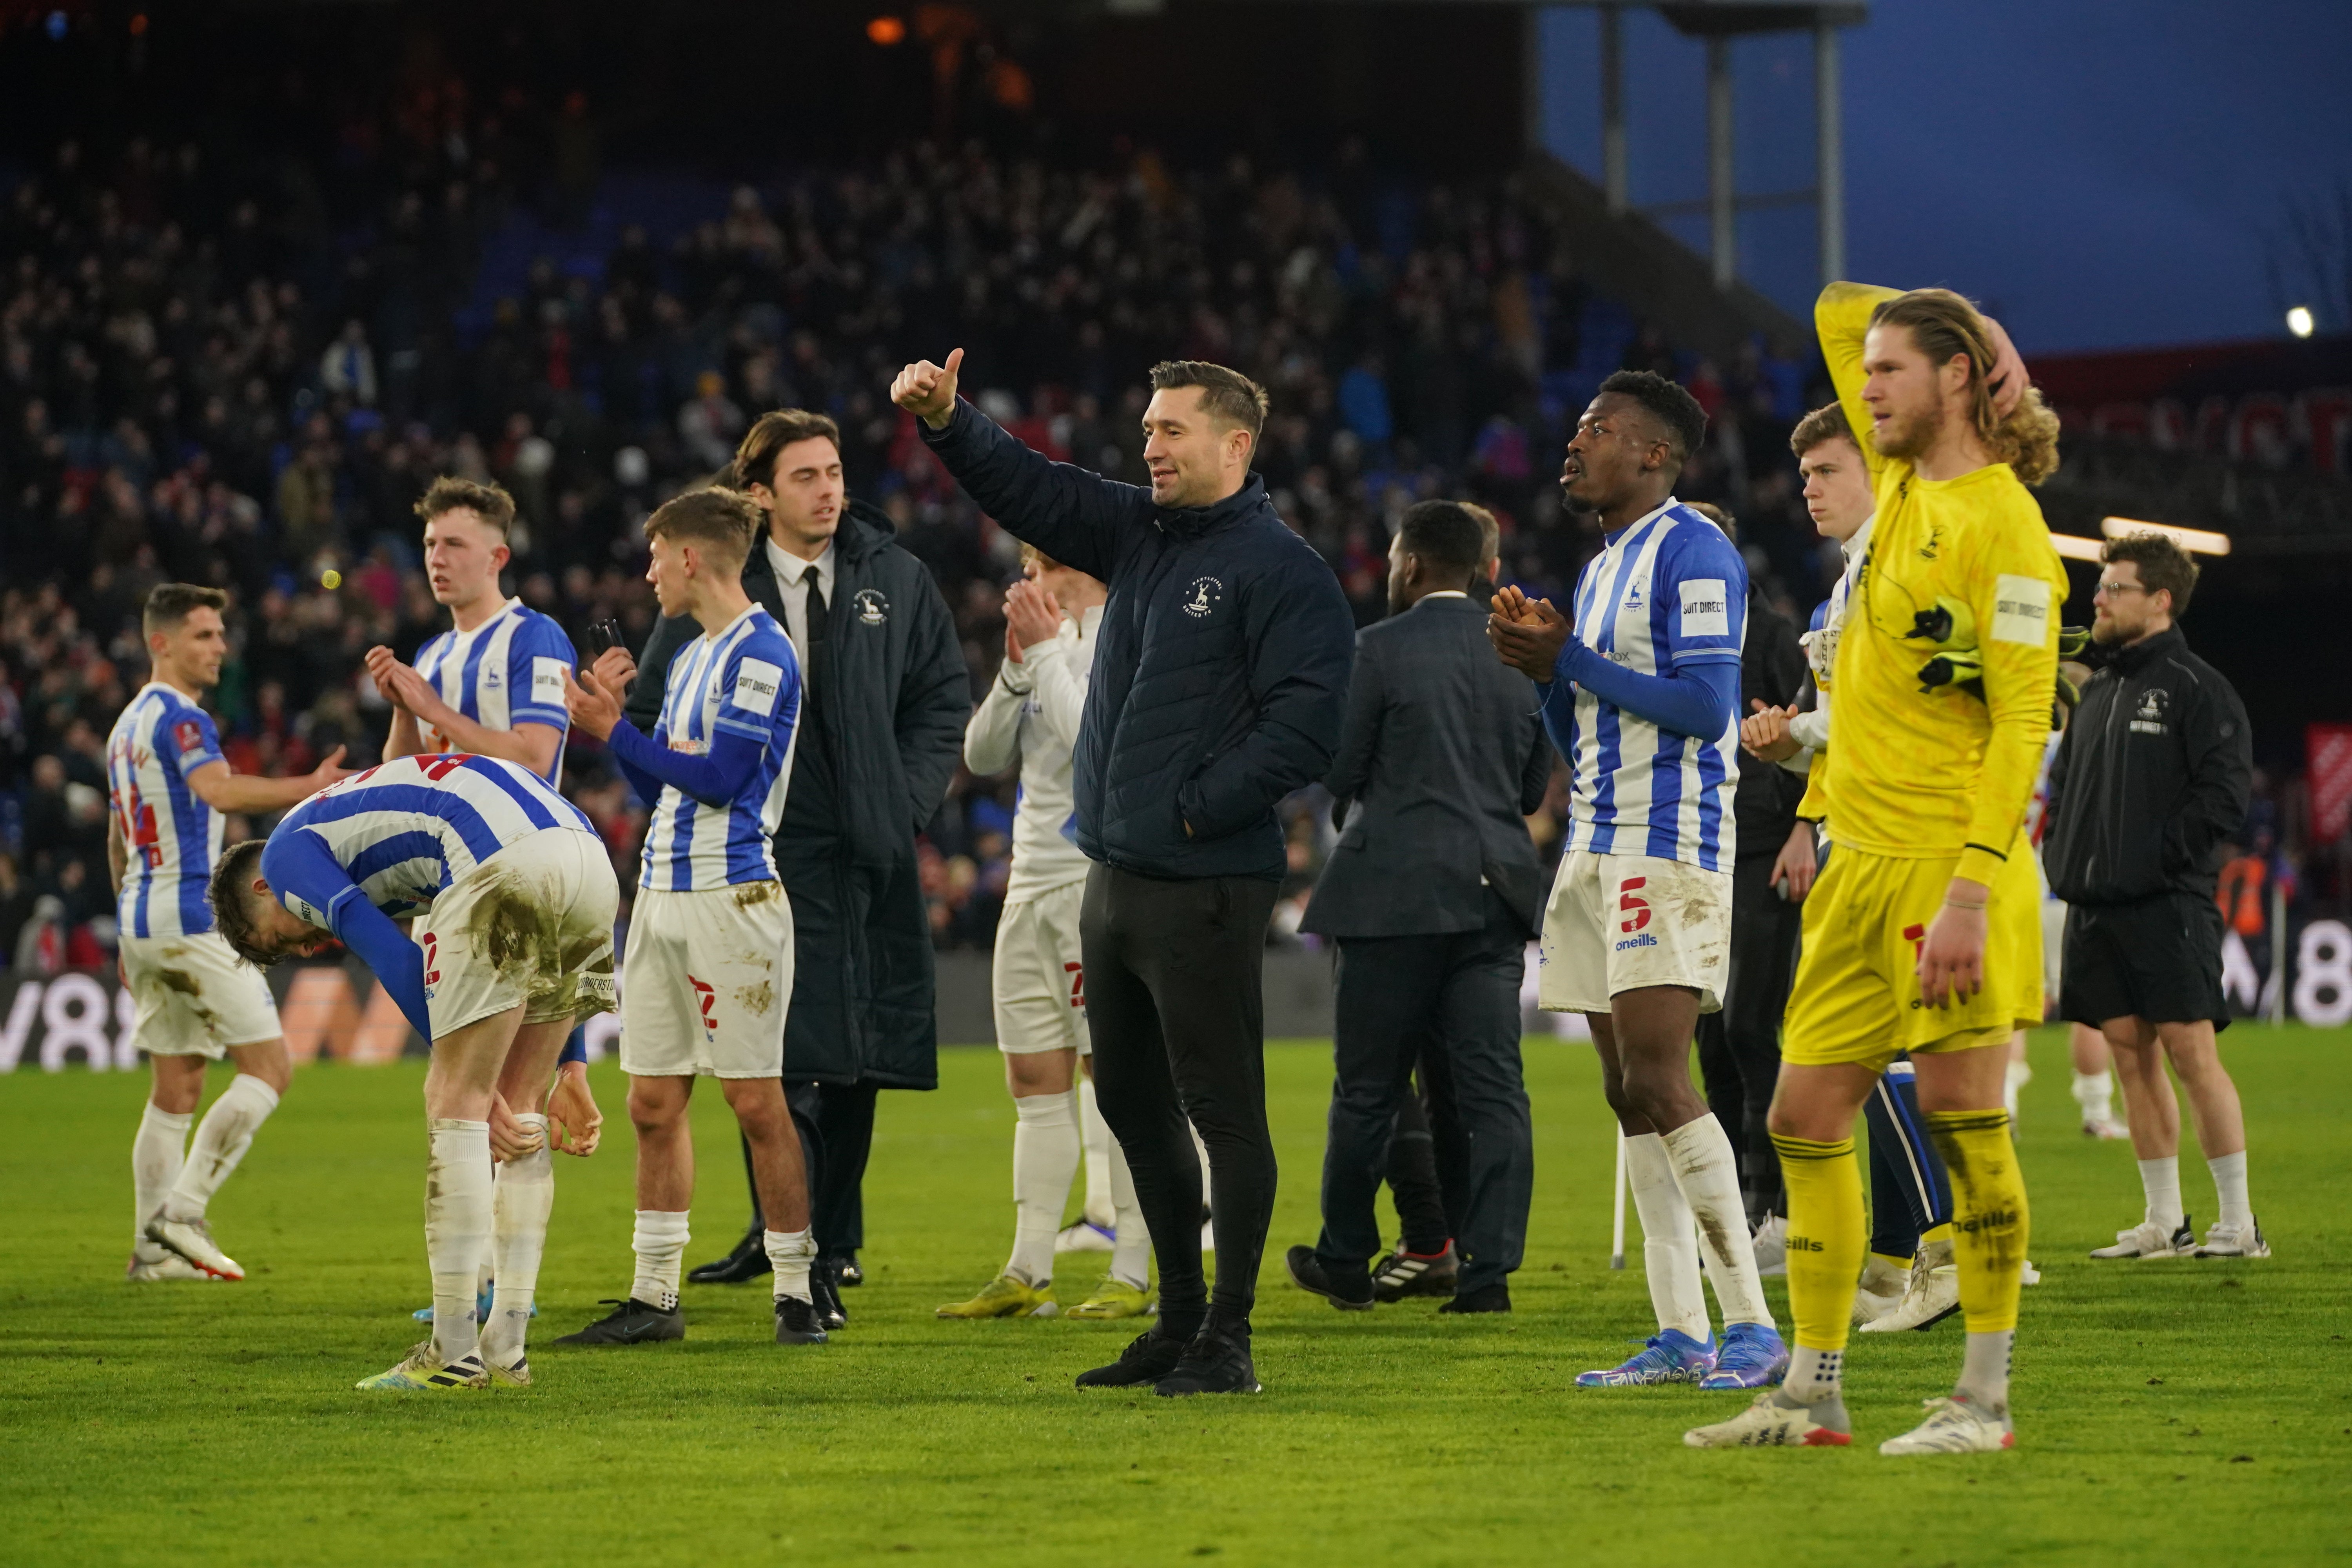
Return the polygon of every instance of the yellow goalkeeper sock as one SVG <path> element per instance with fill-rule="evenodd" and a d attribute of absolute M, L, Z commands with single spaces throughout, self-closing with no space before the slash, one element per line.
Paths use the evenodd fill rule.
<path fill-rule="evenodd" d="M 1774 1135 L 1788 1194 L 1787 1270 L 1795 1344 L 1814 1350 L 1839 1351 L 1846 1345 L 1856 1287 L 1868 1243 L 1860 1172 L 1853 1138 L 1825 1143 Z"/>
<path fill-rule="evenodd" d="M 2016 1327 L 2021 1279 L 2029 1237 L 2028 1202 L 2021 1173 L 2016 1160 L 2006 1111 L 1995 1110 L 1960 1112 L 1927 1112 L 1924 1118 L 1928 1133 L 1949 1171 L 1953 1198 L 1953 1232 L 1959 1297 L 1969 1333 L 2005 1332 Z"/>

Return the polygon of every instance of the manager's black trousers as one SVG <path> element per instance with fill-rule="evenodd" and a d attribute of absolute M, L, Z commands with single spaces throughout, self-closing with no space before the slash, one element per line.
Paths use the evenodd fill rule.
<path fill-rule="evenodd" d="M 1766 1122 L 1780 1068 L 1780 1030 L 1790 991 L 1801 926 L 1801 905 L 1781 899 L 1769 879 L 1777 853 L 1745 856 L 1735 861 L 1728 965 L 1720 1012 L 1700 1016 L 1696 1037 L 1707 1102 L 1735 1149 L 1750 1228 L 1786 1208 L 1782 1177 Z"/>
<path fill-rule="evenodd" d="M 1484 928 L 1455 934 L 1340 939 L 1335 1036 L 1335 1073 L 1322 1184 L 1323 1227 L 1318 1256 L 1348 1271 L 1362 1270 L 1381 1245 L 1374 1197 L 1388 1165 L 1392 1132 L 1418 1058 L 1443 1074 L 1464 1136 L 1462 1211 L 1454 1237 L 1462 1256 L 1459 1289 L 1465 1292 L 1503 1281 L 1521 1262 L 1532 1190 L 1532 1127 L 1521 1064 L 1519 994 L 1524 966 L 1525 930 L 1490 889 Z"/>
<path fill-rule="evenodd" d="M 1170 1331 L 1190 1334 L 1208 1303 L 1199 1245 L 1202 1198 L 1199 1164 L 1187 1125 L 1197 1128 L 1209 1157 L 1216 1247 L 1215 1305 L 1222 1319 L 1247 1317 L 1271 1215 L 1278 1173 L 1265 1112 L 1262 980 L 1263 951 L 1277 886 L 1274 881 L 1235 877 L 1163 881 L 1097 863 L 1089 872 L 1080 918 L 1085 986 L 1098 1107 L 1125 1154 L 1159 1267 L 1161 1321 Z"/>

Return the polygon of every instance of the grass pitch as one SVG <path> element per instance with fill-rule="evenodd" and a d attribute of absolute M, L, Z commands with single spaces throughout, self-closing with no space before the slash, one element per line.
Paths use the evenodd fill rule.
<path fill-rule="evenodd" d="M 2352 1557 L 2352 1314 L 2346 1308 L 2352 1033 L 2236 1026 L 2224 1038 L 2253 1132 L 2253 1190 L 2278 1256 L 2264 1262 L 2090 1263 L 2083 1255 L 2139 1213 L 2128 1146 L 2087 1142 L 2075 1129 L 2062 1035 L 2039 1035 L 2021 1131 L 2042 1285 L 2027 1291 L 2015 1385 L 2021 1448 L 2011 1455 L 1891 1461 L 1873 1451 L 1958 1369 L 1958 1321 L 1925 1334 L 1857 1339 L 1850 1371 L 1853 1451 L 1695 1453 L 1678 1434 L 1745 1398 L 1682 1389 L 1580 1392 L 1575 1373 L 1618 1360 L 1651 1322 L 1640 1271 L 1606 1268 L 1612 1143 L 1588 1048 L 1530 1039 L 1539 1176 L 1528 1258 L 1510 1319 L 1439 1319 L 1426 1302 L 1341 1315 L 1265 1270 L 1255 1343 L 1263 1396 L 1183 1401 L 1073 1390 L 1071 1375 L 1114 1354 L 1134 1328 L 1056 1321 L 940 1322 L 931 1310 L 990 1279 L 1010 1245 L 1010 1114 L 993 1050 L 944 1051 L 939 1093 L 885 1095 L 867 1193 L 869 1285 L 848 1294 L 852 1325 L 822 1350 L 774 1347 L 763 1287 L 688 1289 L 685 1344 L 592 1352 L 548 1347 L 627 1288 L 631 1149 L 615 1068 L 596 1069 L 611 1131 L 592 1162 L 562 1160 L 530 1389 L 467 1396 L 357 1394 L 352 1382 L 394 1362 L 416 1335 L 406 1313 L 422 1300 L 420 1066 L 308 1068 L 213 1209 L 217 1234 L 252 1273 L 243 1285 L 126 1286 L 127 1156 L 144 1078 L 79 1073 L 0 1079 L 0 1174 L 9 1244 L 0 1352 L 0 1560 L 14 1563 L 739 1563 L 755 1561 L 1158 1563 L 1335 1561 L 1891 1563 L 2316 1561 Z M 1271 1097 L 1286 1179 L 1268 1256 L 1313 1236 L 1328 1053 L 1317 1043 L 1270 1049 Z M 697 1097 L 703 1183 L 691 1262 L 729 1246 L 745 1212 L 733 1131 L 716 1092 Z M 2201 1228 L 2212 1191 L 2191 1152 L 2183 1184 Z M 1093 1282 L 1097 1256 L 1061 1281 L 1066 1300 Z"/>

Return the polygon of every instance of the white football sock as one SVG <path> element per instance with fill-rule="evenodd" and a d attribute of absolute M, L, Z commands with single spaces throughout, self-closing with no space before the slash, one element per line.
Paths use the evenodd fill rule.
<path fill-rule="evenodd" d="M 2019 1119 L 2019 1100 L 2021 1089 L 2032 1078 L 2032 1070 L 2029 1064 L 2021 1060 L 2011 1059 L 2005 1068 L 2003 1094 L 2004 1109 L 2013 1124 Z"/>
<path fill-rule="evenodd" d="M 2249 1196 L 2246 1152 L 2241 1151 L 2236 1153 L 2212 1158 L 2207 1162 L 2217 1189 L 2219 1203 L 2219 1221 L 2225 1225 L 2246 1226 L 2253 1221 Z"/>
<path fill-rule="evenodd" d="M 146 1239 L 145 1227 L 163 1207 L 183 1169 L 188 1130 L 194 1119 L 192 1113 L 165 1113 L 150 1101 L 144 1107 L 133 1146 L 134 1212 L 133 1252 L 141 1260 L 156 1261 L 169 1255 L 168 1250 Z"/>
<path fill-rule="evenodd" d="M 689 1240 L 689 1211 L 635 1211 L 633 1247 L 636 1258 L 636 1269 L 630 1291 L 631 1298 L 666 1311 L 677 1309 L 683 1253 Z"/>
<path fill-rule="evenodd" d="M 1797 1344 L 1790 1346 L 1790 1365 L 1784 1381 L 1783 1393 L 1791 1403 L 1809 1405 L 1842 1397 L 1843 1350 L 1823 1351 Z"/>
<path fill-rule="evenodd" d="M 2168 1237 L 2185 1222 L 2177 1157 L 2138 1161 L 2138 1167 L 2146 1196 L 2146 1220 L 2157 1224 Z"/>
<path fill-rule="evenodd" d="M 553 1199 L 552 1153 L 546 1141 L 549 1119 L 542 1113 L 516 1113 L 516 1121 L 541 1133 L 541 1145 L 533 1152 L 501 1163 L 494 1184 L 491 1260 L 495 1284 L 490 1320 L 483 1331 L 483 1354 L 501 1366 L 509 1365 L 523 1353 Z"/>
<path fill-rule="evenodd" d="M 1054 1265 L 1054 1245 L 1082 1153 L 1075 1096 L 1066 1091 L 1014 1099 L 1017 1119 L 1013 1149 L 1013 1184 L 1016 1207 L 1016 1237 L 1004 1272 L 1039 1288 L 1051 1280 Z"/>
<path fill-rule="evenodd" d="M 1963 1369 L 1954 1391 L 1996 1415 L 2007 1409 L 2014 1330 L 1988 1332 L 1967 1332 Z"/>
<path fill-rule="evenodd" d="M 197 1128 L 184 1166 L 164 1202 L 165 1215 L 177 1221 L 203 1218 L 211 1197 L 245 1156 L 257 1130 L 279 1104 L 279 1094 L 259 1077 L 240 1072 L 206 1112 Z"/>
<path fill-rule="evenodd" d="M 1115 1239 L 1108 1275 L 1140 1290 L 1149 1289 L 1151 1246 L 1148 1228 L 1123 1152 L 1113 1136 L 1108 1138 L 1108 1158 L 1109 1191 L 1113 1206 Z"/>
<path fill-rule="evenodd" d="M 476 1280 L 493 1230 L 493 1171 L 487 1121 L 434 1120 L 429 1122 L 429 1152 L 425 1208 L 428 1264 L 432 1278 L 435 1312 L 433 1343 L 444 1365 L 478 1352 L 479 1326 L 476 1321 Z"/>
<path fill-rule="evenodd" d="M 1118 1202 L 1112 1184 L 1111 1165 L 1115 1140 L 1100 1112 L 1092 1079 L 1081 1075 L 1078 1088 L 1087 1185 L 1084 1218 L 1106 1230 L 1116 1228 Z"/>
<path fill-rule="evenodd" d="M 1643 1230 L 1645 1276 L 1660 1330 L 1673 1329 L 1703 1344 L 1711 1341 L 1691 1210 L 1677 1181 L 1663 1139 L 1655 1134 L 1628 1135 L 1625 1140 L 1631 1191 Z"/>
<path fill-rule="evenodd" d="M 1709 1113 L 1662 1135 L 1662 1142 L 1685 1198 L 1698 1226 L 1701 1255 L 1727 1327 L 1740 1322 L 1774 1326 L 1761 1285 L 1738 1177 L 1735 1152 L 1717 1119 Z"/>
<path fill-rule="evenodd" d="M 2085 1122 L 2099 1122 L 2112 1120 L 2113 1075 L 2109 1069 L 2092 1074 L 2077 1073 L 2073 1074 L 2072 1089 Z"/>
<path fill-rule="evenodd" d="M 763 1230 L 763 1246 L 773 1273 L 773 1298 L 780 1300 L 789 1297 L 811 1303 L 810 1266 L 816 1254 L 813 1228 L 806 1227 L 795 1232 Z"/>

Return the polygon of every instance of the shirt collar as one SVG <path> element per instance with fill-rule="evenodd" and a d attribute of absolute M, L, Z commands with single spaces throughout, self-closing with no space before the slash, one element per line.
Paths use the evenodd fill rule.
<path fill-rule="evenodd" d="M 832 576 L 835 545 L 829 540 L 824 551 L 814 561 L 805 560 L 785 550 L 770 536 L 765 542 L 770 558 L 781 584 L 789 586 L 801 586 L 808 573 L 814 572 L 821 584 Z"/>

